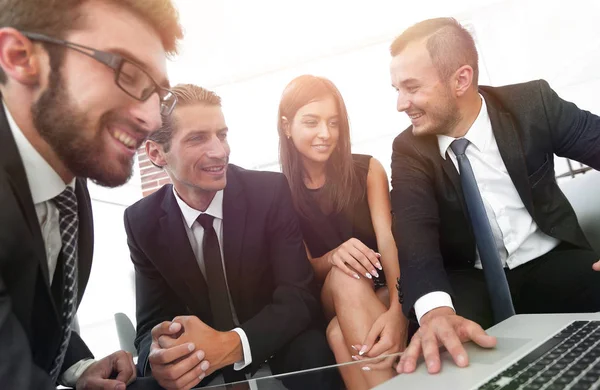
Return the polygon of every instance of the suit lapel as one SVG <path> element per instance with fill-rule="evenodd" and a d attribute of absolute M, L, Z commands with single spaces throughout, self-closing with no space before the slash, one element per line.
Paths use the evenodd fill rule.
<path fill-rule="evenodd" d="M 247 203 L 242 190 L 243 189 L 234 166 L 229 165 L 227 176 L 227 185 L 224 191 L 223 210 L 223 246 L 224 260 L 228 284 L 235 308 L 240 306 L 240 276 L 242 261 L 241 255 L 242 251 L 246 226 Z"/>
<path fill-rule="evenodd" d="M 160 250 L 165 252 L 165 256 L 160 256 L 169 264 L 164 264 L 166 272 L 173 273 L 175 280 L 182 280 L 190 293 L 183 294 L 195 302 L 194 307 L 199 306 L 203 318 L 212 318 L 208 296 L 208 288 L 190 244 L 183 222 L 181 212 L 171 186 L 166 192 L 162 207 L 165 212 L 159 219 L 161 233 L 159 238 L 160 246 Z M 197 302 L 202 302 L 198 306 Z"/>
<path fill-rule="evenodd" d="M 49 280 L 49 273 L 45 249 L 40 227 L 22 160 L 8 124 L 3 107 L 0 104 L 0 145 L 2 145 L 2 153 L 0 153 L 0 166 L 2 166 L 6 173 L 16 198 L 19 202 L 21 211 L 28 226 L 31 234 L 32 244 L 36 259 L 39 263 L 48 294 L 51 294 Z"/>
<path fill-rule="evenodd" d="M 494 136 L 496 140 L 502 159 L 513 182 L 525 206 L 530 214 L 533 215 L 533 205 L 531 192 L 527 172 L 528 172 L 524 153 L 520 137 L 510 113 L 503 110 L 495 101 L 491 96 L 482 91 L 485 98 Z"/>
<path fill-rule="evenodd" d="M 80 304 L 90 274 L 93 255 L 93 219 L 90 199 L 85 179 L 78 178 L 76 181 L 75 192 L 77 197 L 78 207 L 78 295 L 78 301 Z"/>

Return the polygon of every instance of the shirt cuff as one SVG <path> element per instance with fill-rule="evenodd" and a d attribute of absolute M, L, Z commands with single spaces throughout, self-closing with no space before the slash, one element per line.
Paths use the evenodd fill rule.
<path fill-rule="evenodd" d="M 252 357 L 249 342 L 247 337 L 243 329 L 239 328 L 236 328 L 232 330 L 237 333 L 241 340 L 243 351 L 243 360 L 238 362 L 234 363 L 233 368 L 237 371 L 241 370 L 245 368 L 252 363 Z"/>
<path fill-rule="evenodd" d="M 87 369 L 91 364 L 95 363 L 95 359 L 83 359 L 73 365 L 62 374 L 58 381 L 61 385 L 69 387 L 75 387 L 77 382 L 80 377 Z"/>
<path fill-rule="evenodd" d="M 421 319 L 423 315 L 434 309 L 441 307 L 449 307 L 455 310 L 450 296 L 448 293 L 441 291 L 436 291 L 427 294 L 423 296 L 416 301 L 414 306 L 415 314 L 420 325 Z"/>

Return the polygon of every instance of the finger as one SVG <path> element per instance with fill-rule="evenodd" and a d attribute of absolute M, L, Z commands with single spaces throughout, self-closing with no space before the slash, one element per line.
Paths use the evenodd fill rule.
<path fill-rule="evenodd" d="M 118 373 L 115 379 L 124 383 L 128 384 L 132 382 L 136 377 L 136 370 L 133 361 L 132 357 L 129 353 L 125 352 L 120 352 L 113 361 L 113 371 Z"/>
<path fill-rule="evenodd" d="M 377 359 L 372 362 L 370 362 L 362 368 L 365 371 L 384 370 L 392 368 L 394 362 L 397 357 L 395 356 L 389 356 L 382 359 L 378 360 Z M 369 367 L 366 370 L 365 367 Z"/>
<path fill-rule="evenodd" d="M 198 362 L 196 359 L 197 364 L 190 366 L 183 366 L 178 367 L 174 370 L 172 370 L 166 378 L 167 379 L 166 383 L 171 385 L 165 387 L 170 387 L 179 389 L 184 388 L 192 383 L 192 387 L 199 383 L 206 375 L 206 371 L 210 367 L 207 361 Z M 185 363 L 183 361 L 177 364 Z"/>
<path fill-rule="evenodd" d="M 188 390 L 193 388 L 197 385 L 205 378 L 206 374 L 204 373 L 203 373 L 196 377 L 182 388 L 182 390 Z"/>
<path fill-rule="evenodd" d="M 354 247 L 360 251 L 367 260 L 369 264 L 366 265 L 371 269 L 373 267 L 381 269 L 380 259 L 380 255 L 368 247 L 359 240 L 353 241 Z M 375 276 L 378 276 L 376 271 L 374 269 L 372 270 L 376 273 L 371 273 Z"/>
<path fill-rule="evenodd" d="M 439 349 L 438 336 L 433 330 L 429 329 L 429 330 L 423 333 L 421 342 L 423 354 L 427 368 L 428 372 L 432 374 L 439 372 L 441 365 L 439 353 Z M 448 324 L 448 328 L 453 329 L 449 326 Z"/>
<path fill-rule="evenodd" d="M 418 331 L 413 337 L 409 345 L 402 356 L 397 368 L 397 373 L 409 373 L 413 372 L 416 368 L 416 363 L 421 353 L 421 336 Z"/>
<path fill-rule="evenodd" d="M 355 279 L 360 279 L 360 277 L 357 272 L 354 271 L 350 269 L 339 255 L 334 255 L 334 257 L 333 261 L 336 266 L 345 273 L 349 276 Z"/>
<path fill-rule="evenodd" d="M 372 276 L 368 270 L 349 252 L 340 254 L 343 262 L 345 263 L 358 274 L 363 277 L 370 279 L 372 279 Z"/>
<path fill-rule="evenodd" d="M 122 382 L 117 380 L 99 378 L 97 377 L 87 379 L 82 389 L 89 390 L 126 390 L 126 384 Z"/>
<path fill-rule="evenodd" d="M 192 343 L 186 343 L 181 345 L 170 348 L 163 349 L 165 348 L 154 349 L 150 351 L 149 358 L 149 362 L 153 364 L 168 364 L 174 362 L 179 359 L 188 355 L 195 350 L 195 345 Z"/>
<path fill-rule="evenodd" d="M 598 271 L 600 271 L 600 260 L 596 262 L 592 265 L 593 270 Z"/>
<path fill-rule="evenodd" d="M 381 333 L 384 327 L 384 323 L 381 321 L 375 321 L 375 322 L 369 331 L 362 345 L 359 350 L 359 354 L 363 356 L 366 352 L 371 357 L 378 356 L 378 354 L 374 355 L 370 352 L 372 347 L 373 347 Z"/>
<path fill-rule="evenodd" d="M 393 343 L 389 338 L 389 337 L 384 336 L 379 339 L 376 344 L 374 344 L 367 354 L 367 356 L 372 357 L 376 357 L 380 356 L 389 350 L 391 350 L 394 344 Z"/>
<path fill-rule="evenodd" d="M 174 323 L 169 321 L 165 321 L 153 327 L 151 332 L 152 338 L 155 339 L 162 335 L 173 335 L 177 333 L 181 330 L 181 323 Z"/>
<path fill-rule="evenodd" d="M 373 265 L 365 254 L 355 247 L 349 248 L 349 253 L 361 266 L 360 272 L 364 275 L 371 280 L 373 276 L 379 276 L 379 275 L 375 268 L 374 263 Z M 366 270 L 363 273 L 362 269 Z"/>
<path fill-rule="evenodd" d="M 463 319 L 462 323 L 458 326 L 458 335 L 462 343 L 471 340 L 480 346 L 486 348 L 492 348 L 496 346 L 497 340 L 494 336 L 488 335 L 479 324 L 469 320 Z"/>
<path fill-rule="evenodd" d="M 449 352 L 457 366 L 462 367 L 466 367 L 468 364 L 468 356 L 458 335 L 454 329 L 449 324 L 445 323 L 438 331 L 437 334 L 440 342 L 446 349 Z M 438 349 L 438 364 L 439 362 L 439 347 Z M 429 368 L 429 361 L 428 366 Z"/>
<path fill-rule="evenodd" d="M 166 349 L 173 348 L 177 346 L 182 345 L 183 340 L 175 339 L 172 337 L 167 335 L 163 335 L 158 337 L 157 342 L 160 348 Z"/>
<path fill-rule="evenodd" d="M 204 359 L 205 356 L 203 351 L 200 351 L 189 356 L 174 364 L 166 366 L 161 366 L 159 369 L 161 376 L 168 380 L 174 381 L 179 380 L 181 385 L 184 385 L 192 380 L 192 376 L 184 377 L 195 370 L 197 376 L 209 369 L 210 363 Z M 183 377 L 184 379 L 179 379 Z"/>

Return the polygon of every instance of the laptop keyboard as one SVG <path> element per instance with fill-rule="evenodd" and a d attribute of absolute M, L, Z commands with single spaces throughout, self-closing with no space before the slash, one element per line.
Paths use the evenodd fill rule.
<path fill-rule="evenodd" d="M 560 331 L 547 341 L 478 389 L 483 390 L 509 390 L 532 389 L 553 390 L 566 389 L 570 390 L 591 389 L 600 389 L 600 321 L 575 321 Z"/>

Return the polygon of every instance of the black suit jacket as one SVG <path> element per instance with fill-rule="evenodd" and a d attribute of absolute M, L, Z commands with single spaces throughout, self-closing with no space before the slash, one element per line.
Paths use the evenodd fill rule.
<path fill-rule="evenodd" d="M 227 279 L 236 313 L 250 344 L 252 359 L 251 372 L 307 327 L 320 313 L 312 269 L 307 257 L 287 181 L 280 173 L 249 171 L 230 164 L 227 171 L 227 185 L 224 191 L 223 208 L 223 248 Z M 180 210 L 171 185 L 165 185 L 158 191 L 125 210 L 125 224 L 132 261 L 135 265 L 137 309 L 137 330 L 136 347 L 139 353 L 138 365 L 143 374 L 147 374 L 146 369 L 151 337 L 151 328 L 163 321 L 169 321 L 179 315 L 194 315 L 211 326 L 212 322 L 207 286 L 189 242 Z"/>
<path fill-rule="evenodd" d="M 8 389 L 55 389 L 48 374 L 60 344 L 62 318 L 58 310 L 62 301 L 62 266 L 58 265 L 54 275 L 52 288 L 48 281 L 48 266 L 45 247 L 23 164 L 1 105 L 0 106 L 0 222 L 0 319 L 0 387 Z M 80 302 L 88 280 L 92 262 L 93 242 L 93 229 L 91 203 L 85 180 L 77 178 L 76 189 L 79 211 L 78 298 Z M 94 357 L 77 333 L 73 332 L 61 373 L 79 360 Z"/>
<path fill-rule="evenodd" d="M 493 131 L 501 155 L 510 176 L 526 208 L 542 231 L 551 236 L 579 247 L 590 248 L 579 225 L 574 211 L 556 183 L 554 168 L 554 154 L 579 161 L 600 170 L 600 118 L 560 98 L 545 81 L 539 80 L 526 83 L 495 88 L 482 86 L 479 91 L 485 99 Z M 401 298 L 406 315 L 411 314 L 415 301 L 429 292 L 442 291 L 452 294 L 445 269 L 473 268 L 476 254 L 476 245 L 463 197 L 459 174 L 450 158 L 443 159 L 440 154 L 436 136 L 414 136 L 410 127 L 396 138 L 393 145 L 391 198 L 394 217 L 394 229 L 401 267 Z"/>

